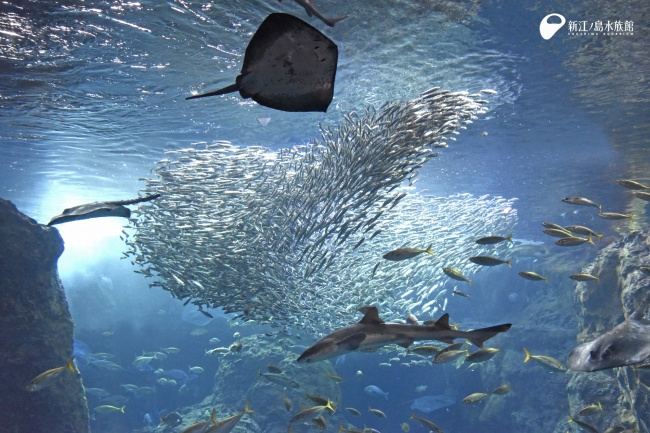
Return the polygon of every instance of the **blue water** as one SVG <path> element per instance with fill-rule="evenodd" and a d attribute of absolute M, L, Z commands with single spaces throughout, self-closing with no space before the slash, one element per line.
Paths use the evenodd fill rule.
<path fill-rule="evenodd" d="M 555 11 L 575 20 L 608 13 L 588 4 L 572 5 L 549 1 L 488 0 L 472 7 L 476 13 L 447 18 L 428 3 L 413 0 L 358 2 L 320 0 L 317 5 L 327 16 L 349 15 L 333 28 L 309 20 L 338 44 L 340 52 L 334 99 L 327 113 L 283 113 L 240 98 L 237 94 L 186 102 L 184 98 L 197 90 L 215 89 L 230 84 L 239 72 L 246 44 L 262 20 L 271 12 L 284 11 L 307 20 L 306 12 L 292 1 L 201 1 L 163 1 L 12 2 L 0 4 L 0 197 L 13 201 L 20 210 L 43 224 L 66 207 L 92 201 L 134 197 L 157 160 L 164 159 L 164 152 L 214 140 L 228 140 L 237 145 L 261 145 L 276 149 L 306 143 L 318 135 L 319 122 L 335 126 L 347 112 L 387 101 L 410 99 L 434 85 L 455 91 L 491 88 L 499 93 L 490 99 L 490 111 L 458 136 L 456 141 L 422 169 L 418 187 L 438 196 L 466 193 L 516 197 L 519 221 L 515 238 L 549 242 L 540 230 L 542 221 L 586 225 L 612 239 L 649 224 L 647 205 L 636 202 L 614 180 L 631 178 L 650 184 L 649 102 L 650 88 L 647 78 L 647 23 L 637 22 L 635 35 L 595 39 L 596 44 L 622 37 L 622 56 L 583 64 L 575 59 L 591 37 L 568 37 L 565 27 L 548 42 L 540 38 L 538 26 L 542 16 Z M 136 267 L 119 257 L 127 248 L 119 239 L 122 221 L 94 220 L 58 226 L 67 247 L 58 265 L 75 325 L 75 337 L 95 352 L 113 352 L 116 364 L 128 366 L 139 353 L 176 345 L 182 354 L 165 362 L 165 369 L 202 365 L 206 371 L 199 379 L 188 382 L 189 391 L 182 395 L 170 388 L 159 390 L 154 401 L 131 398 L 121 428 L 143 428 L 143 416 L 197 404 L 211 392 L 219 361 L 204 356 L 206 337 L 220 337 L 222 347 L 234 343 L 233 332 L 249 335 L 277 330 L 259 326 L 229 328 L 228 317 L 218 316 L 206 327 L 211 331 L 200 340 L 187 337 L 196 326 L 182 321 L 182 305 L 132 272 Z M 454 369 L 453 365 L 381 368 L 386 355 L 358 353 L 350 355 L 336 370 L 346 381 L 340 387 L 345 403 L 362 411 L 362 418 L 346 417 L 360 428 L 364 423 L 384 433 L 397 431 L 410 414 L 409 399 L 454 389 L 458 403 L 425 416 L 435 420 L 445 432 L 466 431 L 462 420 L 479 412 L 459 403 L 482 379 L 481 373 Z M 498 269 L 480 272 L 475 284 L 485 289 L 473 295 L 473 304 L 449 303 L 452 321 L 488 324 L 524 320 L 522 310 L 545 293 Z M 151 371 L 125 371 L 110 375 L 89 365 L 80 365 L 85 385 L 124 395 L 119 385 L 127 383 L 156 387 L 157 376 Z M 633 223 L 603 221 L 588 209 L 566 205 L 559 200 L 570 195 L 590 197 L 603 204 L 603 209 L 636 215 Z M 546 348 L 551 337 L 565 345 L 575 342 L 575 335 L 559 325 L 540 330 Z M 390 393 L 390 399 L 368 397 L 362 390 L 371 383 Z M 111 421 L 99 417 L 91 422 L 94 432 L 112 431 Z M 627 7 L 610 19 L 640 19 Z M 367 411 L 368 405 L 385 411 L 387 419 L 380 419 Z M 255 117 L 271 117 L 269 127 L 261 127 Z M 306 334 L 297 344 L 309 345 L 314 340 Z M 411 431 L 425 431 L 419 424 L 411 423 Z M 428 391 L 415 393 L 419 385 L 428 385 Z M 626 53 L 633 59 L 623 64 Z M 98 402 L 89 397 L 91 408 Z"/>

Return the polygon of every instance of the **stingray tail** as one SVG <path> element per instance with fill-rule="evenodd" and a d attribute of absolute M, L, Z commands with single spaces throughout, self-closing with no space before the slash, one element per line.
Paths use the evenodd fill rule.
<path fill-rule="evenodd" d="M 239 86 L 235 83 L 236 84 L 233 84 L 218 90 L 202 94 L 190 96 L 185 98 L 186 100 L 199 98 L 211 96 L 216 96 L 234 92 L 239 90 Z"/>

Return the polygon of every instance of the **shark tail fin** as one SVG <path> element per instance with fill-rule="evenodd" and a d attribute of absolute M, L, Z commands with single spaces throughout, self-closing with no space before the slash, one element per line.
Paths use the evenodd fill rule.
<path fill-rule="evenodd" d="M 210 418 L 210 422 L 214 423 L 216 426 L 218 423 L 218 421 L 216 417 L 216 410 L 217 409 L 213 408 Z"/>
<path fill-rule="evenodd" d="M 528 362 L 531 358 L 531 355 L 529 351 L 525 348 L 523 348 L 525 355 L 524 363 Z"/>
<path fill-rule="evenodd" d="M 321 20 L 326 24 L 331 27 L 335 27 L 334 26 L 337 22 L 341 21 L 347 17 L 348 16 L 342 16 L 344 17 L 332 18 L 325 18 Z"/>
<path fill-rule="evenodd" d="M 413 411 L 409 419 L 414 419 L 415 417 L 415 415 Z"/>
<path fill-rule="evenodd" d="M 433 245 L 434 244 L 430 244 L 426 250 L 424 251 L 427 253 L 431 255 L 431 256 L 435 256 L 435 255 L 432 251 L 431 249 Z"/>
<path fill-rule="evenodd" d="M 500 325 L 478 329 L 471 331 L 467 332 L 467 339 L 471 341 L 475 345 L 480 348 L 483 348 L 483 344 L 484 342 L 500 333 L 505 332 L 509 330 L 512 324 L 502 324 Z"/>
<path fill-rule="evenodd" d="M 543 279 L 547 285 L 548 283 L 548 278 L 550 277 L 546 276 L 548 277 L 543 277 Z"/>
<path fill-rule="evenodd" d="M 468 279 L 468 282 L 471 287 L 472 281 L 471 279 L 470 279 Z"/>
<path fill-rule="evenodd" d="M 513 243 L 512 234 L 511 234 L 505 239 L 511 243 Z"/>
<path fill-rule="evenodd" d="M 246 400 L 245 404 L 244 413 L 247 414 L 251 414 L 255 412 L 249 407 L 249 405 L 248 400 Z M 216 425 L 216 422 L 215 423 Z"/>
<path fill-rule="evenodd" d="M 601 242 L 601 240 L 603 236 L 603 234 L 596 234 L 596 236 L 599 242 L 600 240 Z"/>
<path fill-rule="evenodd" d="M 339 429 L 337 432 L 338 433 L 344 432 L 345 429 L 344 428 L 342 424 L 340 424 Z"/>
<path fill-rule="evenodd" d="M 159 415 L 160 420 L 159 425 L 160 427 L 165 421 L 165 419 L 163 417 Z"/>
<path fill-rule="evenodd" d="M 598 402 L 598 406 L 602 413 L 603 412 L 604 414 L 604 410 L 600 402 Z"/>
<path fill-rule="evenodd" d="M 240 89 L 237 83 L 230 85 L 221 89 L 215 91 L 209 92 L 203 94 L 193 95 L 185 98 L 186 100 L 199 98 L 211 96 L 216 96 L 234 92 Z"/>
<path fill-rule="evenodd" d="M 512 258 L 511 258 L 507 260 L 506 263 L 506 265 L 507 263 L 509 267 L 512 268 Z"/>
<path fill-rule="evenodd" d="M 593 241 L 592 236 L 590 233 L 588 237 L 588 242 L 592 244 L 593 245 L 595 245 Z"/>

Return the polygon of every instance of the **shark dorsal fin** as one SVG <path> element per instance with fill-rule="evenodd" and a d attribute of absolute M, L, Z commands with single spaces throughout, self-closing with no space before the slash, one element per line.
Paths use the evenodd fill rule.
<path fill-rule="evenodd" d="M 370 307 L 367 312 L 362 319 L 357 323 L 362 324 L 368 325 L 377 324 L 381 324 L 385 322 L 379 318 L 378 311 L 376 307 Z"/>
<path fill-rule="evenodd" d="M 447 330 L 450 330 L 451 328 L 449 324 L 449 315 L 450 314 L 446 313 L 438 319 L 435 323 L 435 326 L 440 327 Z"/>

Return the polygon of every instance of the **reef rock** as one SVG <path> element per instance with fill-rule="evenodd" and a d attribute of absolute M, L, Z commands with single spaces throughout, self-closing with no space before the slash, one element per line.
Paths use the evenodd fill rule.
<path fill-rule="evenodd" d="M 600 281 L 588 283 L 580 282 L 575 285 L 575 292 L 578 326 L 578 344 L 590 341 L 619 324 L 630 314 L 650 295 L 650 276 L 640 270 L 640 266 L 650 266 L 650 227 L 630 234 L 601 250 L 595 260 L 581 271 L 600 276 Z M 596 429 L 604 430 L 611 425 L 621 425 L 635 428 L 642 433 L 648 433 L 650 425 L 650 373 L 646 370 L 633 370 L 630 366 L 594 373 L 576 372 L 567 389 L 568 396 L 572 411 L 579 410 L 582 403 L 601 401 L 606 414 L 594 419 Z"/>
<path fill-rule="evenodd" d="M 241 351 L 229 353 L 219 358 L 219 367 L 214 379 L 213 393 L 194 406 L 178 409 L 183 418 L 183 424 L 165 431 L 178 433 L 193 423 L 208 420 L 207 414 L 215 407 L 216 418 L 220 420 L 242 412 L 247 400 L 254 413 L 250 415 L 244 415 L 234 429 L 232 433 L 287 433 L 290 419 L 300 411 L 303 403 L 308 407 L 316 405 L 311 401 L 306 399 L 306 394 L 317 394 L 330 399 L 337 409 L 332 415 L 323 413 L 330 432 L 336 429 L 340 423 L 348 424 L 344 418 L 341 390 L 338 383 L 326 377 L 325 373 L 332 375 L 336 374 L 330 361 L 313 364 L 299 364 L 295 361 L 299 355 L 288 348 L 296 343 L 287 338 L 281 339 L 259 335 L 255 335 L 238 340 L 242 345 Z M 283 386 L 272 382 L 257 373 L 268 373 L 267 364 L 272 364 L 282 369 L 285 376 L 297 383 L 299 387 Z M 294 432 L 308 431 L 313 432 L 318 429 L 297 423 L 291 427 Z M 286 410 L 282 397 L 283 392 L 292 401 L 292 408 L 290 412 Z M 143 428 L 136 432 L 153 432 L 155 428 Z"/>
<path fill-rule="evenodd" d="M 80 376 L 66 372 L 47 388 L 34 392 L 26 392 L 26 386 L 31 380 L 44 371 L 64 365 L 72 355 L 73 337 L 73 325 L 64 292 L 57 273 L 57 260 L 63 251 L 63 242 L 57 230 L 39 224 L 19 212 L 13 204 L 0 198 L 0 297 L 0 381 L 2 389 L 0 396 L 0 432 L 13 432 L 84 433 L 90 431 L 87 405 Z"/>

